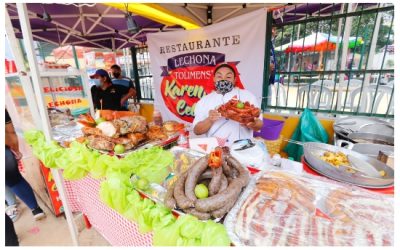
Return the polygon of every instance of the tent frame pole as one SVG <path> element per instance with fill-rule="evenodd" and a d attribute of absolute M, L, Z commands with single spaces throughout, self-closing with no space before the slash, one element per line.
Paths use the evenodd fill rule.
<path fill-rule="evenodd" d="M 52 140 L 51 135 L 51 128 L 49 118 L 47 112 L 47 107 L 44 101 L 44 95 L 40 85 L 40 74 L 36 56 L 33 44 L 33 40 L 27 7 L 26 3 L 17 3 L 18 15 L 20 19 L 21 29 L 24 38 L 23 40 L 27 55 L 31 71 L 31 75 L 32 79 L 39 111 L 41 118 L 42 125 L 42 129 L 46 138 L 49 142 Z M 68 227 L 71 235 L 72 241 L 74 246 L 78 246 L 78 233 L 73 217 L 72 212 L 69 206 L 61 175 L 60 170 L 55 169 L 51 169 L 51 172 L 56 183 L 59 194 L 62 201 L 65 215 L 68 223 Z"/>
<path fill-rule="evenodd" d="M 16 65 L 19 72 L 19 76 L 21 83 L 28 105 L 28 107 L 31 113 L 35 126 L 40 129 L 41 127 L 41 121 L 38 109 L 38 107 L 32 87 L 30 78 L 26 71 L 28 71 L 24 63 L 24 58 L 20 46 L 18 39 L 16 38 L 8 11 L 5 11 L 5 26 L 7 37 L 9 41 L 9 44 L 13 53 Z"/>
<path fill-rule="evenodd" d="M 342 46 L 342 54 L 340 67 L 341 71 L 346 69 L 346 65 L 348 53 L 348 43 L 352 26 L 353 17 L 351 15 L 350 17 L 346 17 L 346 24 L 344 28 L 344 32 Z M 338 90 L 338 94 L 337 98 L 338 98 L 337 106 L 336 110 L 340 110 L 342 107 L 342 102 L 341 104 L 342 98 L 342 92 L 343 92 L 342 88 L 344 80 L 345 74 L 341 73 L 339 77 Z M 353 11 L 354 4 L 349 4 L 348 7 L 347 13 L 349 13 Z"/>

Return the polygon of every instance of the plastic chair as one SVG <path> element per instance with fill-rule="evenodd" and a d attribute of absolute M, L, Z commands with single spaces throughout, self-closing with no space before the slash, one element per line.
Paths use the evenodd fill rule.
<path fill-rule="evenodd" d="M 350 81 L 346 81 L 345 79 L 344 83 L 346 88 L 347 86 L 348 83 L 349 85 L 349 87 L 352 88 L 357 88 L 362 86 L 362 81 L 357 79 L 350 79 Z"/>
<path fill-rule="evenodd" d="M 358 88 L 352 91 L 350 95 L 350 108 L 352 112 L 356 112 L 358 103 L 361 97 L 360 106 L 357 112 L 366 113 L 371 112 L 371 108 L 373 113 L 377 113 L 378 107 L 382 104 L 385 99 L 390 101 L 389 105 L 389 110 L 388 114 L 394 114 L 394 101 L 391 97 L 393 91 L 393 87 L 380 85 L 378 86 L 376 85 L 364 86 L 361 94 L 361 88 Z M 373 102 L 376 91 L 376 98 L 374 104 Z M 372 105 L 374 105 L 373 109 Z"/>
<path fill-rule="evenodd" d="M 316 85 L 312 85 L 308 86 L 304 86 L 300 88 L 299 87 L 298 96 L 298 107 L 306 108 L 308 105 L 308 108 L 315 109 L 331 109 L 332 103 L 333 94 L 330 90 L 329 88 L 322 86 L 323 87 Z M 307 102 L 306 104 L 305 99 L 306 93 L 308 93 L 307 98 Z"/>
<path fill-rule="evenodd" d="M 332 88 L 333 88 L 335 84 L 334 81 L 330 80 L 325 80 L 326 79 L 322 80 L 318 80 L 311 84 L 314 86 L 321 86 L 321 85 L 325 87 Z"/>
<path fill-rule="evenodd" d="M 350 92 L 347 96 L 345 105 L 346 109 L 349 109 L 349 107 L 352 107 L 351 99 L 350 95 L 351 97 L 352 90 L 354 90 L 356 88 L 360 88 L 362 85 L 362 81 L 357 79 L 350 79 L 350 81 L 346 80 L 342 83 L 342 88 L 346 89 L 343 91 L 346 91 L 347 87 L 348 84 L 349 86 L 349 92 Z M 343 95 L 343 100 L 344 100 L 346 92 L 344 92 Z"/>
<path fill-rule="evenodd" d="M 287 94 L 287 89 L 282 84 L 275 82 L 272 86 L 272 83 L 269 87 L 269 90 L 271 94 L 269 95 L 271 99 L 269 100 L 268 104 L 272 106 L 286 106 Z M 278 99 L 275 98 L 279 97 L 278 98 Z"/>

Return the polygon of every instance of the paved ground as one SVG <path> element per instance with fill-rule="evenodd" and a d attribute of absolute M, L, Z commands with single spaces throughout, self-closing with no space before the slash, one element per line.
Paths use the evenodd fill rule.
<path fill-rule="evenodd" d="M 46 212 L 47 217 L 39 221 L 35 221 L 29 209 L 22 201 L 18 206 L 20 213 L 20 217 L 14 224 L 21 246 L 72 246 L 72 241 L 69 232 L 67 222 L 64 216 L 56 217 L 48 210 L 49 209 L 41 204 L 42 209 Z M 84 246 L 109 246 L 109 244 L 93 227 L 90 229 L 86 229 L 81 214 L 75 214 L 75 219 L 78 229 L 82 231 L 79 234 L 79 245 Z M 38 202 L 41 203 L 40 199 Z"/>

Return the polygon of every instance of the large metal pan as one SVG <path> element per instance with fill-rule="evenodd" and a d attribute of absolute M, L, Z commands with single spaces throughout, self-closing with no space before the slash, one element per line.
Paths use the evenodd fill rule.
<path fill-rule="evenodd" d="M 370 132 L 379 130 L 378 134 L 390 136 L 393 136 L 394 132 L 393 125 L 386 121 L 377 118 L 371 117 L 356 117 L 352 116 L 350 117 L 342 118 L 336 120 L 333 126 L 335 133 L 338 135 L 339 139 L 347 139 L 347 135 L 354 132 Z"/>
<path fill-rule="evenodd" d="M 389 145 L 394 146 L 394 138 L 393 136 L 389 136 L 377 134 L 369 133 L 355 132 L 347 135 L 348 138 L 351 142 L 356 143 L 369 143 L 378 144 Z"/>
<path fill-rule="evenodd" d="M 394 170 L 385 164 L 377 160 L 348 149 L 326 144 L 313 142 L 304 143 L 304 155 L 307 162 L 313 170 L 327 177 L 335 180 L 352 184 L 363 187 L 379 189 L 393 186 L 394 182 Z M 373 171 L 385 171 L 386 175 L 384 177 L 378 178 L 365 175 L 358 173 L 350 173 L 340 168 L 337 168 L 319 158 L 327 151 L 336 152 L 341 152 L 349 156 L 356 158 L 365 164 L 357 164 L 357 168 L 361 169 L 366 172 Z"/>

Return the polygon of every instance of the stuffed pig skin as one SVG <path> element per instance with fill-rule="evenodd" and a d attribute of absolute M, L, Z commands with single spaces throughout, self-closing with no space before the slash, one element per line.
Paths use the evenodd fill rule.
<path fill-rule="evenodd" d="M 102 134 L 108 137 L 117 138 L 119 135 L 117 129 L 117 127 L 111 122 L 103 122 L 95 127 L 101 130 Z"/>
<path fill-rule="evenodd" d="M 232 120 L 234 120 L 240 123 L 247 123 L 254 122 L 255 119 L 259 117 L 261 110 L 248 102 L 243 103 L 236 99 L 232 99 L 226 103 L 218 108 L 218 111 L 222 116 Z M 241 104 L 244 107 L 240 107 Z"/>

